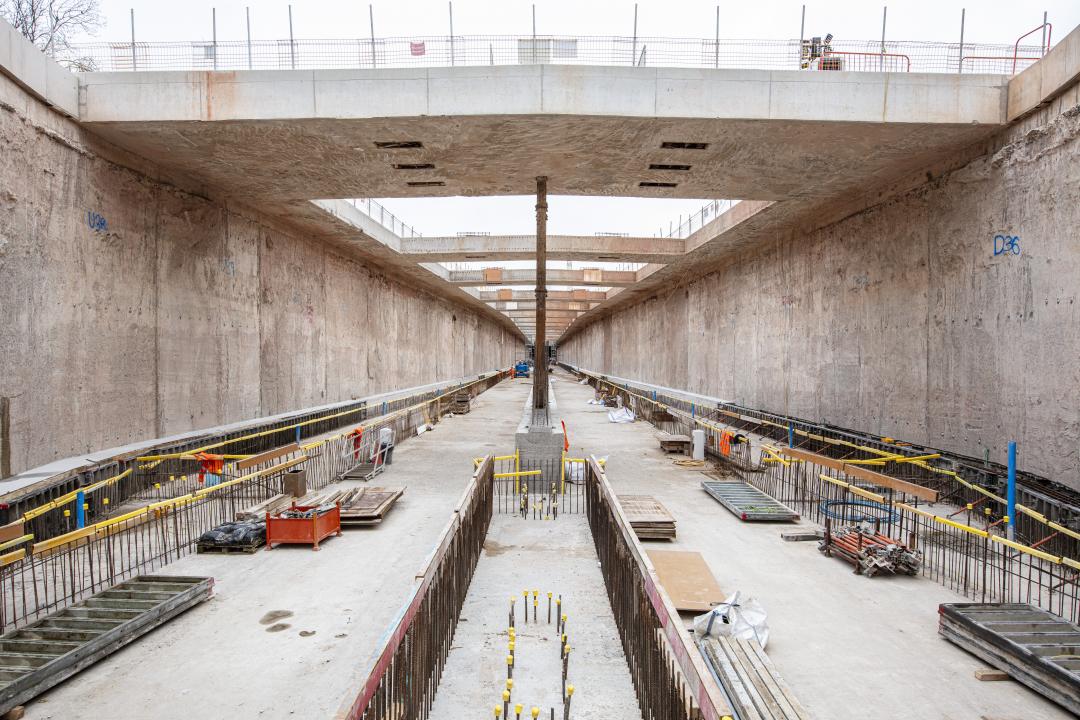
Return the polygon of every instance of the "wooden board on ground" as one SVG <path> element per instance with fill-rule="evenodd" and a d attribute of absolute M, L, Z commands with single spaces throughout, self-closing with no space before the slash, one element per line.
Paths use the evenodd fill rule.
<path fill-rule="evenodd" d="M 618 499 L 622 508 L 638 538 L 643 540 L 666 539 L 674 539 L 676 535 L 675 521 L 667 509 L 652 496 L 636 495 L 619 495 Z"/>
<path fill-rule="evenodd" d="M 756 640 L 736 639 L 724 637 L 698 637 L 698 645 L 712 672 L 730 699 L 741 720 L 807 720 L 809 716 L 797 700 Z"/>
<path fill-rule="evenodd" d="M 677 610 L 689 612 L 706 612 L 724 600 L 724 595 L 700 553 L 689 551 L 674 551 L 646 550 L 647 554 L 663 587 Z"/>

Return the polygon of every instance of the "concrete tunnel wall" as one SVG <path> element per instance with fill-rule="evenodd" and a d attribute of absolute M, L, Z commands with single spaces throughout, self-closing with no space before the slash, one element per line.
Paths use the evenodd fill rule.
<path fill-rule="evenodd" d="M 467 309 L 399 283 L 313 239 L 300 237 L 258 215 L 187 191 L 159 177 L 152 167 L 99 141 L 0 75 L 0 397 L 7 398 L 10 454 L 0 474 L 16 473 L 51 460 L 148 438 L 463 376 L 510 365 L 521 353 L 521 340 Z"/>
<path fill-rule="evenodd" d="M 1051 104 L 997 136 L 978 157 L 954 171 L 818 230 L 763 237 L 758 251 L 734 257 L 720 270 L 587 326 L 559 345 L 560 359 L 592 370 L 718 397 L 758 408 L 877 433 L 981 457 L 988 448 L 991 458 L 1004 463 L 1007 441 L 1018 440 L 1020 467 L 1080 489 L 1080 207 L 1080 94 L 1075 86 Z M 996 237 L 1017 237 L 1021 254 L 993 252 Z M 998 250 L 1010 241 L 998 238 Z"/>

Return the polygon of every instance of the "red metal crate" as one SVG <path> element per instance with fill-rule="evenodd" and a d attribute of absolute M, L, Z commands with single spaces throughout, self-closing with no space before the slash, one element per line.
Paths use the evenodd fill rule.
<path fill-rule="evenodd" d="M 332 534 L 341 535 L 340 506 L 336 505 L 331 511 L 311 518 L 296 518 L 274 517 L 267 513 L 266 522 L 266 540 L 267 550 L 271 550 L 274 544 L 312 544 L 314 550 L 319 550 L 319 542 Z M 313 510 L 317 506 L 293 506 L 289 510 Z"/>

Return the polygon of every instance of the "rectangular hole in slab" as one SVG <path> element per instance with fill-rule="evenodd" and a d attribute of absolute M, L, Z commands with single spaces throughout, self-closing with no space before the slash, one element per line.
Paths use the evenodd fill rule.
<path fill-rule="evenodd" d="M 708 149 L 709 143 L 701 142 L 666 141 L 661 142 L 661 148 L 666 149 L 677 149 L 700 150 Z"/>
<path fill-rule="evenodd" d="M 416 149 L 423 147 L 422 141 L 374 141 L 375 146 L 381 149 Z"/>
<path fill-rule="evenodd" d="M 666 188 L 673 188 L 677 187 L 678 183 L 671 182 L 639 181 L 639 187 Z"/>
<path fill-rule="evenodd" d="M 436 169 L 433 163 L 395 163 L 392 168 L 399 170 L 413 170 Z"/>
<path fill-rule="evenodd" d="M 691 169 L 691 165 L 683 164 L 670 164 L 652 163 L 648 166 L 650 170 L 675 171 L 688 171 Z"/>
<path fill-rule="evenodd" d="M 429 187 L 444 186 L 446 182 L 440 181 L 411 181 L 406 184 L 411 187 Z"/>

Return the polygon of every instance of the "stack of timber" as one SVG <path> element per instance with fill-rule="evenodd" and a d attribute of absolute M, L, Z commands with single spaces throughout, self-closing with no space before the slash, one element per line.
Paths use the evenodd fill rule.
<path fill-rule="evenodd" d="M 319 505 L 338 503 L 341 508 L 341 526 L 346 527 L 361 527 L 379 525 L 395 503 L 404 494 L 404 489 L 395 488 L 371 487 L 369 488 L 355 488 L 326 492 L 310 502 Z"/>
<path fill-rule="evenodd" d="M 667 453 L 676 453 L 689 455 L 691 450 L 691 445 L 692 441 L 690 437 L 685 435 L 676 435 L 665 433 L 658 435 L 659 445 L 661 450 Z"/>
<path fill-rule="evenodd" d="M 673 540 L 676 536 L 676 526 L 674 518 L 664 506 L 651 496 L 627 495 L 619 495 L 618 499 L 637 537 L 642 540 Z"/>
<path fill-rule="evenodd" d="M 200 577 L 145 575 L 123 582 L 0 638 L 0 715 L 39 695 L 76 673 L 100 660 L 211 596 L 213 577 Z"/>
<path fill-rule="evenodd" d="M 466 414 L 470 412 L 471 408 L 471 394 L 467 391 L 459 391 L 454 394 L 450 408 L 450 412 L 457 414 Z"/>
<path fill-rule="evenodd" d="M 1051 613 L 1022 603 L 962 603 L 939 605 L 939 632 L 942 636 L 1080 717 L 1080 626 Z"/>
<path fill-rule="evenodd" d="M 237 521 L 254 520 L 265 520 L 267 513 L 275 515 L 292 505 L 295 499 L 291 495 L 285 494 L 278 494 L 268 499 L 237 512 L 236 517 Z"/>
<path fill-rule="evenodd" d="M 882 571 L 894 574 L 917 575 L 921 562 L 921 553 L 885 535 L 852 526 L 833 530 L 829 519 L 826 524 L 825 534 L 819 545 L 819 550 L 829 557 L 835 555 L 847 561 L 855 566 L 855 572 L 870 577 Z"/>
<path fill-rule="evenodd" d="M 724 691 L 740 720 L 808 720 L 809 716 L 790 690 L 757 641 L 724 637 L 698 637 L 698 645 L 712 673 Z"/>

